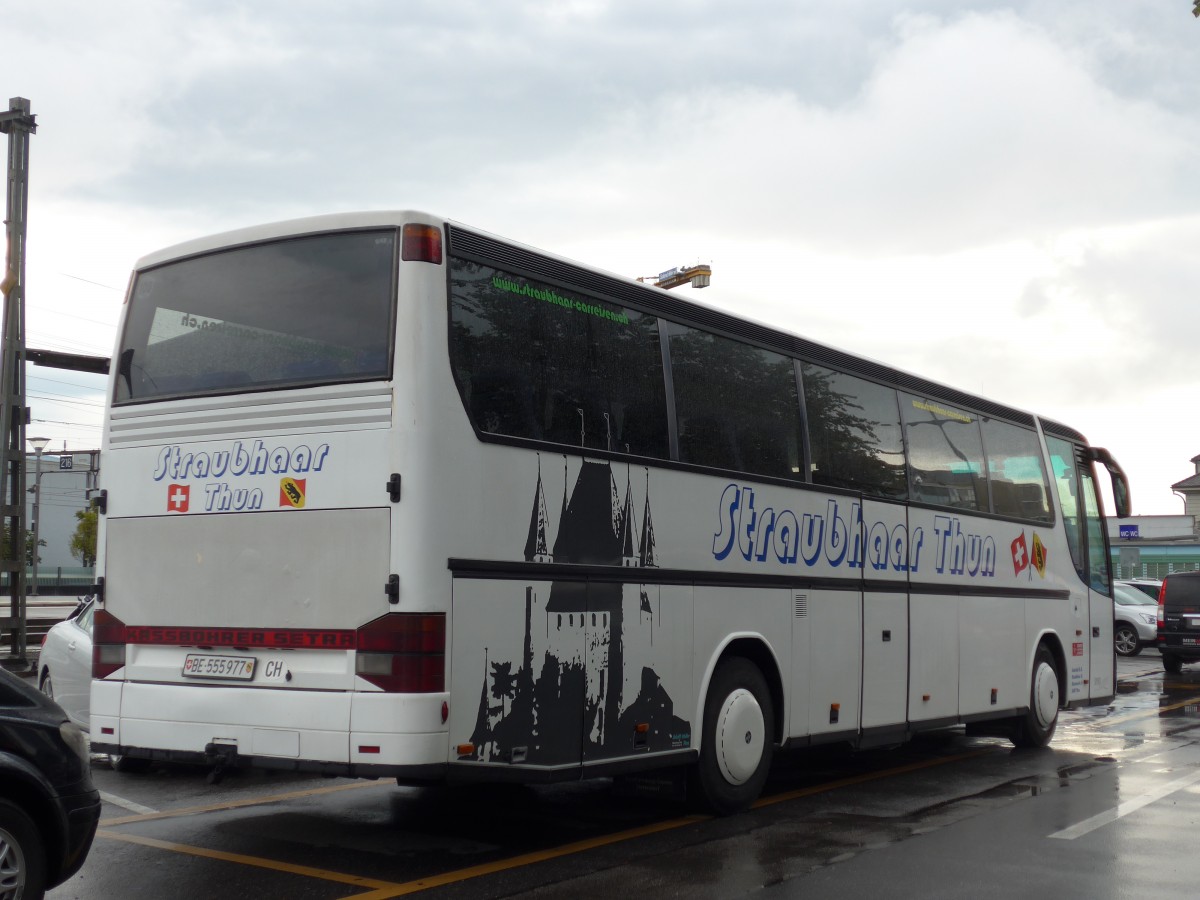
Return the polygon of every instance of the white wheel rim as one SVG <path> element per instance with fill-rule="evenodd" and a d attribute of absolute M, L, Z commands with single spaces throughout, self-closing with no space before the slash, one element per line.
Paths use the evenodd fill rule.
<path fill-rule="evenodd" d="M 731 784 L 740 785 L 749 780 L 757 769 L 762 758 L 765 741 L 765 721 L 762 710 L 753 693 L 740 687 L 726 697 L 719 712 L 716 731 L 716 756 L 722 776 Z"/>
<path fill-rule="evenodd" d="M 1033 694 L 1034 710 L 1041 727 L 1046 728 L 1055 721 L 1058 708 L 1058 685 L 1057 678 L 1052 667 L 1044 662 L 1037 666 L 1034 677 Z"/>
<path fill-rule="evenodd" d="M 24 857 L 20 846 L 7 831 L 0 829 L 0 898 L 18 897 L 24 888 L 26 879 Z"/>

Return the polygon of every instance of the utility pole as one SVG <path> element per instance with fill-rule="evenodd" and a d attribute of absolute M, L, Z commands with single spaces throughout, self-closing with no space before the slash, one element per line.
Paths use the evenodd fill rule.
<path fill-rule="evenodd" d="M 8 540 L 0 552 L 0 571 L 8 572 L 9 616 L 0 622 L 9 632 L 11 657 L 3 662 L 17 668 L 27 667 L 26 646 L 26 541 L 25 428 L 28 416 L 25 400 L 25 269 L 29 160 L 29 137 L 36 129 L 36 121 L 30 110 L 30 100 L 18 97 L 10 99 L 9 110 L 0 113 L 0 132 L 8 135 L 7 204 L 6 209 L 7 262 L 0 288 L 3 292 L 3 344 L 0 356 L 0 424 L 4 436 L 0 440 L 0 513 L 8 533 Z"/>

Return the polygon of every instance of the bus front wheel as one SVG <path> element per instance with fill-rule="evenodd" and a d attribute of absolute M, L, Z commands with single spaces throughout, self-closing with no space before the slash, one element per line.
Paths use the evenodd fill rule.
<path fill-rule="evenodd" d="M 1043 644 L 1034 656 L 1028 712 L 1016 720 L 1012 741 L 1016 747 L 1039 748 L 1048 745 L 1055 732 L 1060 701 L 1060 685 L 1055 657 Z"/>
<path fill-rule="evenodd" d="M 728 815 L 745 809 L 759 796 L 768 776 L 774 744 L 772 703 L 769 688 L 759 668 L 745 658 L 733 657 L 720 664 L 713 677 L 705 702 L 701 751 L 693 781 L 703 803 L 719 815 Z"/>

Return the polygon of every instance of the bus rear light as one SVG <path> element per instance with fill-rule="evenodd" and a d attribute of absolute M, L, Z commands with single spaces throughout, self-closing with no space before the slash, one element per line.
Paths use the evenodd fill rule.
<path fill-rule="evenodd" d="M 404 225 L 402 230 L 401 257 L 403 261 L 422 261 L 434 264 L 442 264 L 442 233 L 440 227 L 421 224 L 410 223 Z"/>
<path fill-rule="evenodd" d="M 124 623 L 103 609 L 96 609 L 93 619 L 93 635 L 92 678 L 102 679 L 124 667 L 126 663 L 126 631 Z"/>
<path fill-rule="evenodd" d="M 445 614 L 432 614 L 393 613 L 384 615 L 361 627 L 357 633 L 356 674 L 385 691 L 396 693 L 437 693 L 445 690 Z"/>

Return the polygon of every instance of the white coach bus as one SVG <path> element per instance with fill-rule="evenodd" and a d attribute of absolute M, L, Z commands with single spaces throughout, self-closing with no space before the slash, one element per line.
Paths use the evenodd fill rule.
<path fill-rule="evenodd" d="M 426 213 L 380 212 L 304 219 L 204 238 L 144 257 L 133 275 L 113 359 L 104 437 L 92 704 L 92 747 L 126 761 L 180 760 L 275 767 L 421 783 L 464 779 L 550 781 L 670 768 L 689 771 L 703 801 L 721 813 L 746 807 L 761 791 L 774 749 L 835 741 L 859 747 L 896 743 L 919 731 L 962 724 L 1030 746 L 1049 742 L 1061 708 L 1103 703 L 1115 694 L 1110 558 L 1094 462 L 1110 471 L 1119 515 L 1128 515 L 1126 480 L 1111 457 L 1071 428 Z"/>

